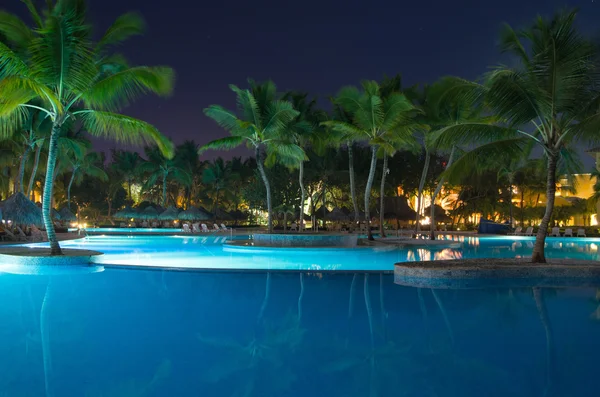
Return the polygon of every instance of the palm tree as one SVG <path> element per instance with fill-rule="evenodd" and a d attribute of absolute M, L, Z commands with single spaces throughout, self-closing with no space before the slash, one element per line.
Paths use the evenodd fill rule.
<path fill-rule="evenodd" d="M 501 38 L 502 50 L 518 57 L 519 65 L 515 67 L 499 66 L 488 75 L 484 85 L 465 81 L 463 86 L 471 88 L 473 94 L 485 97 L 495 115 L 507 123 L 508 128 L 493 126 L 468 126 L 445 137 L 446 141 L 460 139 L 465 141 L 496 140 L 506 143 L 507 139 L 521 137 L 532 140 L 542 149 L 546 160 L 546 209 L 538 230 L 532 256 L 532 263 L 545 263 L 544 247 L 547 231 L 554 207 L 556 184 L 556 171 L 562 151 L 578 140 L 598 140 L 597 133 L 600 123 L 598 109 L 600 77 L 597 72 L 598 51 L 595 45 L 577 31 L 574 24 L 576 11 L 560 12 L 550 20 L 538 17 L 532 27 L 526 30 L 516 31 L 509 26 L 505 27 Z"/>
<path fill-rule="evenodd" d="M 127 194 L 130 201 L 134 202 L 132 191 L 132 185 L 138 175 L 138 168 L 143 161 L 137 152 L 133 152 L 124 150 L 113 150 L 111 152 L 112 162 L 111 167 L 127 185 Z"/>
<path fill-rule="evenodd" d="M 185 185 L 190 183 L 190 175 L 177 163 L 176 159 L 172 159 L 166 158 L 157 146 L 144 148 L 148 160 L 141 163 L 137 168 L 138 173 L 148 175 L 144 188 L 145 191 L 153 186 L 160 180 L 162 187 L 162 207 L 167 207 L 167 185 L 169 177 L 176 181 Z"/>
<path fill-rule="evenodd" d="M 191 203 L 191 198 L 196 195 L 196 190 L 199 185 L 200 187 L 200 177 L 203 171 L 204 163 L 199 160 L 198 151 L 199 145 L 193 141 L 187 140 L 176 147 L 175 156 L 174 158 L 176 162 L 190 177 L 189 184 L 184 185 L 184 198 L 183 203 L 185 208 L 188 208 Z"/>
<path fill-rule="evenodd" d="M 323 142 L 318 142 L 323 140 L 322 132 L 319 123 L 325 120 L 325 113 L 316 109 L 316 99 L 308 101 L 306 93 L 292 93 L 284 95 L 284 100 L 290 100 L 294 108 L 300 113 L 295 120 L 291 123 L 289 131 L 291 135 L 291 140 L 304 149 L 311 145 L 314 149 L 323 147 Z M 300 209 L 299 230 L 304 230 L 304 208 L 306 197 L 306 190 L 304 184 L 304 158 L 298 163 L 299 173 L 299 183 L 301 191 Z"/>
<path fill-rule="evenodd" d="M 228 189 L 231 175 L 231 164 L 226 164 L 222 158 L 217 158 L 205 168 L 202 174 L 202 182 L 210 188 L 208 193 L 212 193 L 213 203 L 212 211 L 215 217 L 219 203 L 219 195 L 221 191 Z"/>
<path fill-rule="evenodd" d="M 352 137 L 356 140 L 366 141 L 371 147 L 371 162 L 365 192 L 365 217 L 369 240 L 373 240 L 369 225 L 370 221 L 370 199 L 377 160 L 378 147 L 389 144 L 384 138 L 387 133 L 396 129 L 399 125 L 412 116 L 415 109 L 411 103 L 403 94 L 396 92 L 382 97 L 379 84 L 374 81 L 362 81 L 362 91 L 354 87 L 343 88 L 335 99 L 336 104 L 351 115 L 351 122 L 338 120 L 328 121 L 321 123 L 346 136 Z"/>
<path fill-rule="evenodd" d="M 19 144 L 23 147 L 23 151 L 21 155 L 18 174 L 15 179 L 14 190 L 16 192 L 24 192 L 24 177 L 26 165 L 30 154 L 37 146 L 41 151 L 41 144 L 45 137 L 45 132 L 44 128 L 47 123 L 45 115 L 36 109 L 27 109 L 22 128 L 17 137 Z M 37 151 L 35 159 L 40 159 Z"/>
<path fill-rule="evenodd" d="M 276 85 L 271 81 L 259 84 L 249 79 L 250 89 L 243 90 L 234 85 L 230 85 L 230 89 L 236 94 L 239 115 L 218 105 L 212 105 L 204 110 L 205 114 L 214 120 L 231 134 L 231 136 L 215 140 L 205 145 L 199 149 L 199 153 L 209 149 L 231 149 L 244 144 L 253 149 L 256 157 L 257 166 L 266 190 L 268 214 L 268 232 L 273 233 L 273 214 L 271 188 L 264 167 L 263 161 L 268 165 L 272 165 L 278 161 L 287 166 L 294 167 L 305 159 L 305 154 L 301 147 L 287 139 L 286 132 L 293 121 L 299 114 L 289 101 L 277 100 Z M 267 157 L 263 160 L 262 155 L 263 150 Z"/>
<path fill-rule="evenodd" d="M 84 154 L 83 156 L 74 152 L 70 159 L 71 176 L 67 188 L 67 205 L 70 210 L 71 206 L 71 189 L 74 182 L 77 185 L 82 184 L 84 177 L 89 177 L 96 178 L 102 181 L 107 181 L 108 177 L 102 166 L 102 158 L 97 152 L 89 152 Z"/>
<path fill-rule="evenodd" d="M 42 18 L 31 2 L 27 2 L 35 26 L 30 28 L 16 17 L 6 13 L 1 16 L 11 24 L 4 24 L 3 34 L 9 42 L 18 36 L 27 51 L 13 50 L 5 43 L 0 43 L 0 57 L 4 64 L 0 72 L 0 97 L 4 98 L 0 105 L 0 133 L 4 135 L 22 125 L 23 111 L 30 107 L 43 112 L 52 122 L 42 208 L 44 222 L 53 255 L 62 255 L 50 214 L 53 187 L 53 178 L 59 137 L 65 123 L 76 118 L 88 133 L 97 136 L 109 137 L 125 143 L 155 142 L 167 156 L 172 154 L 172 144 L 153 126 L 143 121 L 113 112 L 141 94 L 152 92 L 162 95 L 170 94 L 173 83 L 173 71 L 166 67 L 129 67 L 122 57 L 110 56 L 108 50 L 110 46 L 121 42 L 132 35 L 141 33 L 143 26 L 141 18 L 134 14 L 125 14 L 117 19 L 97 43 L 93 41 L 84 3 L 65 0 L 57 0 L 55 4 L 50 3 Z"/>

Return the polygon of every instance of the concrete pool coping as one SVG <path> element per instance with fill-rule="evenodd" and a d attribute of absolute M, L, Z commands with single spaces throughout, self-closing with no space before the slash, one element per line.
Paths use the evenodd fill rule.
<path fill-rule="evenodd" d="M 600 262 L 589 260 L 559 259 L 551 259 L 545 264 L 532 264 L 529 258 L 516 259 L 508 258 L 475 258 L 473 259 L 428 261 L 418 262 L 403 262 L 394 264 L 394 282 L 399 285 L 423 288 L 450 289 L 463 289 L 521 287 L 547 287 L 600 286 Z"/>
<path fill-rule="evenodd" d="M 62 248 L 63 255 L 50 256 L 51 248 L 37 247 L 21 247 L 20 246 L 3 248 L 0 252 L 0 265 L 29 266 L 27 267 L 46 266 L 75 266 L 88 265 L 94 263 L 94 258 L 105 255 L 101 252 L 83 249 Z"/>

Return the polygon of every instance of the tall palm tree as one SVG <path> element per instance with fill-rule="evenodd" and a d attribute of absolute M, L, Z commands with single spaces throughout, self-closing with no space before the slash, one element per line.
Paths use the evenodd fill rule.
<path fill-rule="evenodd" d="M 290 102 L 277 99 L 276 85 L 271 81 L 259 84 L 249 79 L 250 89 L 243 90 L 234 85 L 230 85 L 230 89 L 236 94 L 238 107 L 238 114 L 217 105 L 212 105 L 204 110 L 205 114 L 229 132 L 231 136 L 215 140 L 198 149 L 200 153 L 209 149 L 231 149 L 245 144 L 254 151 L 259 172 L 265 186 L 268 212 L 268 232 L 273 233 L 273 215 L 272 198 L 270 184 L 263 164 L 271 165 L 278 161 L 287 166 L 294 167 L 306 157 L 303 149 L 294 142 L 290 142 L 286 132 L 293 121 L 299 114 L 293 107 Z M 263 160 L 263 150 L 267 156 Z"/>
<path fill-rule="evenodd" d="M 201 181 L 200 176 L 202 175 L 204 164 L 199 160 L 198 151 L 199 145 L 193 141 L 187 140 L 176 147 L 175 156 L 174 158 L 176 162 L 190 177 L 189 184 L 184 184 L 183 204 L 186 209 L 191 203 L 192 196 L 196 196 L 196 190 Z"/>
<path fill-rule="evenodd" d="M 18 37 L 22 44 L 23 51 L 11 49 L 5 42 L 0 43 L 0 57 L 3 66 L 0 70 L 0 95 L 3 99 L 0 105 L 0 134 L 6 134 L 22 125 L 23 111 L 29 107 L 39 110 L 52 120 L 42 211 L 52 255 L 62 255 L 50 214 L 53 186 L 53 178 L 59 137 L 64 124 L 70 119 L 77 119 L 88 133 L 97 136 L 109 137 L 125 143 L 137 143 L 152 142 L 157 144 L 165 154 L 172 155 L 172 145 L 155 127 L 143 121 L 113 112 L 141 94 L 152 92 L 162 95 L 170 94 L 173 86 L 173 71 L 166 67 L 129 67 L 122 57 L 110 56 L 109 50 L 110 46 L 121 42 L 132 35 L 141 33 L 143 29 L 142 19 L 134 14 L 125 14 L 117 19 L 97 43 L 93 41 L 84 1 L 58 0 L 53 4 L 48 2 L 48 9 L 41 15 L 30 1 L 26 1 L 34 24 L 31 28 L 14 16 L 4 26 L 2 33 L 10 41 Z M 8 19 L 7 14 L 2 14 L 3 19 Z"/>
<path fill-rule="evenodd" d="M 576 11 L 560 12 L 548 21 L 539 16 L 530 29 L 516 31 L 509 26 L 505 27 L 501 37 L 502 50 L 511 54 L 519 60 L 518 67 L 499 66 L 487 75 L 484 85 L 464 81 L 464 87 L 470 87 L 475 95 L 484 96 L 495 115 L 507 124 L 508 128 L 493 126 L 465 126 L 446 136 L 445 141 L 461 139 L 465 141 L 496 140 L 506 143 L 507 139 L 520 137 L 533 140 L 543 151 L 546 161 L 546 209 L 538 230 L 532 256 L 532 263 L 545 263 L 544 244 L 555 201 L 557 167 L 563 150 L 579 140 L 598 141 L 597 132 L 600 126 L 599 102 L 600 98 L 600 76 L 597 72 L 598 64 L 598 51 L 595 45 L 576 30 L 575 23 Z"/>
<path fill-rule="evenodd" d="M 221 158 L 217 158 L 205 168 L 202 174 L 202 181 L 206 186 L 211 194 L 213 199 L 213 206 L 212 210 L 215 218 L 219 203 L 219 196 L 222 191 L 228 189 L 231 175 L 231 164 L 227 163 Z"/>
<path fill-rule="evenodd" d="M 310 146 L 314 149 L 321 149 L 324 145 L 324 137 L 319 123 L 325 120 L 325 113 L 316 109 L 316 99 L 308 100 L 307 98 L 308 94 L 291 92 L 285 95 L 283 99 L 290 100 L 294 108 L 300 113 L 291 124 L 289 130 L 291 136 L 291 140 L 304 149 Z M 299 175 L 299 183 L 301 191 L 300 209 L 299 230 L 304 230 L 304 208 L 306 197 L 306 189 L 304 183 L 304 158 L 298 163 Z"/>
<path fill-rule="evenodd" d="M 67 205 L 70 210 L 71 206 L 71 189 L 74 182 L 77 185 L 81 184 L 85 177 L 97 178 L 102 181 L 108 181 L 108 176 L 102 166 L 102 156 L 98 153 L 89 150 L 88 152 L 82 155 L 75 152 L 74 151 L 70 157 L 69 162 L 71 174 L 67 189 Z"/>
<path fill-rule="evenodd" d="M 145 148 L 145 152 L 148 160 L 141 163 L 137 168 L 138 174 L 147 174 L 147 179 L 144 188 L 145 191 L 155 185 L 160 179 L 162 188 L 162 207 L 167 207 L 167 186 L 169 178 L 185 185 L 190 183 L 190 175 L 180 165 L 175 158 L 173 159 L 166 158 L 158 147 L 154 146 Z"/>
<path fill-rule="evenodd" d="M 362 91 L 354 87 L 343 88 L 335 99 L 336 104 L 340 105 L 342 109 L 351 115 L 351 121 L 332 120 L 321 123 L 339 132 L 356 140 L 366 141 L 371 146 L 371 162 L 365 192 L 365 217 L 369 240 L 374 240 L 369 226 L 370 220 L 370 199 L 376 166 L 378 148 L 383 145 L 388 145 L 385 136 L 388 132 L 396 129 L 399 125 L 412 116 L 415 109 L 412 104 L 403 94 L 396 92 L 382 97 L 379 84 L 374 81 L 362 81 Z"/>
<path fill-rule="evenodd" d="M 119 175 L 122 181 L 127 184 L 127 191 L 128 199 L 133 202 L 132 186 L 138 174 L 138 167 L 142 164 L 143 160 L 138 153 L 124 150 L 113 150 L 111 152 L 112 161 L 111 166 L 115 173 Z"/>

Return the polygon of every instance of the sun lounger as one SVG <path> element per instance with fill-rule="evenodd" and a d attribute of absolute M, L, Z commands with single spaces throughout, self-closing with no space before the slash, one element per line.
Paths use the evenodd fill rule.
<path fill-rule="evenodd" d="M 220 232 L 221 230 L 219 226 L 215 223 L 214 225 L 213 223 L 213 230 L 217 232 Z"/>
<path fill-rule="evenodd" d="M 45 237 L 43 232 L 40 230 L 34 225 L 32 225 L 31 228 L 31 234 L 33 241 L 37 241 L 37 240 L 41 241 L 45 241 Z"/>
<path fill-rule="evenodd" d="M 560 230 L 558 227 L 554 227 L 551 229 L 551 233 L 550 236 L 553 237 L 561 237 Z"/>
<path fill-rule="evenodd" d="M 182 229 L 184 233 L 191 233 L 191 231 L 189 227 L 189 224 L 186 223 L 182 225 Z"/>
<path fill-rule="evenodd" d="M 158 228 L 159 226 L 158 222 L 152 222 L 151 225 L 152 228 Z"/>
<path fill-rule="evenodd" d="M 192 225 L 192 232 L 195 233 L 199 233 L 201 232 L 199 223 L 195 223 L 193 224 Z"/>
<path fill-rule="evenodd" d="M 292 223 L 290 227 L 290 231 L 298 231 L 298 225 L 296 223 Z"/>
<path fill-rule="evenodd" d="M 230 230 L 230 228 L 227 228 L 225 224 L 221 223 L 221 230 L 225 232 L 226 232 Z"/>
<path fill-rule="evenodd" d="M 528 227 L 523 235 L 526 236 L 533 236 L 534 230 L 534 228 L 530 226 L 531 227 Z"/>
<path fill-rule="evenodd" d="M 19 226 L 16 227 L 17 233 L 18 231 L 17 238 L 21 241 L 26 241 L 30 240 L 30 239 Z"/>
<path fill-rule="evenodd" d="M 512 235 L 522 235 L 522 226 L 521 228 L 520 226 L 516 228 L 513 232 L 507 234 Z"/>
<path fill-rule="evenodd" d="M 573 230 L 571 228 L 567 228 L 566 230 L 565 228 L 565 231 L 563 235 L 565 237 L 573 237 Z"/>
<path fill-rule="evenodd" d="M 201 231 L 207 233 L 211 232 L 210 231 L 207 227 L 207 225 L 205 224 L 201 224 Z"/>
<path fill-rule="evenodd" d="M 0 228 L 1 231 L 5 233 L 4 238 L 13 241 L 18 241 L 18 238 L 9 230 L 4 228 Z"/>
<path fill-rule="evenodd" d="M 144 220 L 141 224 L 141 227 L 146 228 L 148 227 L 148 223 L 145 221 Z"/>
<path fill-rule="evenodd" d="M 586 234 L 585 229 L 581 228 L 580 227 L 577 231 L 577 237 L 586 237 Z"/>

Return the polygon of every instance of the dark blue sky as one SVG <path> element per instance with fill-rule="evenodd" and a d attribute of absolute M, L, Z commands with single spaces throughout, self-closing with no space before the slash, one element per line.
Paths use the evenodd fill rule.
<path fill-rule="evenodd" d="M 552 15 L 554 11 L 566 7 L 578 7 L 580 11 L 578 24 L 589 34 L 596 34 L 597 22 L 600 18 L 600 0 L 539 0 L 455 1 L 441 0 L 411 1 L 357 0 L 253 1 L 235 0 L 216 2 L 185 0 L 156 2 L 145 0 L 88 0 L 96 30 L 100 33 L 119 15 L 127 11 L 139 11 L 148 22 L 148 31 L 145 36 L 134 38 L 120 50 L 135 64 L 167 64 L 177 71 L 177 82 L 174 95 L 168 99 L 144 98 L 123 112 L 155 124 L 164 133 L 178 143 L 191 138 L 202 144 L 226 134 L 202 114 L 202 109 L 211 103 L 233 108 L 236 102 L 227 84 L 244 85 L 247 78 L 274 80 L 280 90 L 303 90 L 319 96 L 334 95 L 342 86 L 356 84 L 363 79 L 379 79 L 385 74 L 402 73 L 405 84 L 430 83 L 445 75 L 454 75 L 474 79 L 501 60 L 497 45 L 498 33 L 503 22 L 520 27 L 529 25 L 537 14 Z M 24 15 L 24 5 L 16 0 L 5 0 L 2 6 Z M 102 150 L 115 145 L 107 142 L 98 144 Z"/>

